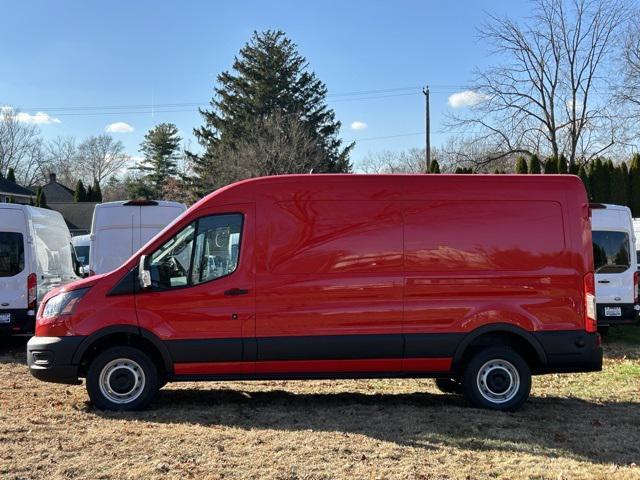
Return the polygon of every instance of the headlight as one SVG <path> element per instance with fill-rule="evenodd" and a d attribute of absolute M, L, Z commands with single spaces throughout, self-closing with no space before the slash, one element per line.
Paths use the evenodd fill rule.
<path fill-rule="evenodd" d="M 78 301 L 85 295 L 89 288 L 84 288 L 59 294 L 51 298 L 47 301 L 42 314 L 43 318 L 50 318 L 72 313 Z"/>

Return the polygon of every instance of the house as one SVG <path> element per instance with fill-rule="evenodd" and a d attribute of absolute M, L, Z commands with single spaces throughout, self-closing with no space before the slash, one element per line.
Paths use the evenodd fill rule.
<path fill-rule="evenodd" d="M 30 190 L 0 176 L 0 203 L 7 203 L 12 202 L 22 204 L 29 204 L 30 200 L 36 195 Z"/>
<path fill-rule="evenodd" d="M 72 236 L 81 235 L 90 233 L 93 214 L 95 206 L 98 202 L 74 202 L 74 190 L 73 190 L 58 182 L 55 173 L 49 173 L 49 183 L 42 186 L 48 208 L 57 211 L 63 215 Z"/>

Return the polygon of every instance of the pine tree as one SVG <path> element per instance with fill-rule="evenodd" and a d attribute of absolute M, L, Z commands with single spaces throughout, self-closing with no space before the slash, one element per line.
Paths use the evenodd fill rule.
<path fill-rule="evenodd" d="M 631 201 L 630 190 L 630 179 L 629 170 L 627 166 L 626 162 L 622 161 L 620 165 L 621 172 L 622 186 L 624 193 L 624 203 L 621 205 L 629 206 Z"/>
<path fill-rule="evenodd" d="M 541 164 L 539 159 L 537 155 L 536 156 L 535 154 L 530 156 L 529 162 L 529 166 L 528 170 L 530 174 L 540 174 L 541 172 Z"/>
<path fill-rule="evenodd" d="M 177 163 L 179 156 L 179 150 L 181 139 L 178 134 L 178 129 L 174 124 L 168 123 L 161 123 L 153 128 L 145 135 L 145 139 L 141 145 L 141 151 L 144 155 L 144 159 L 138 168 L 145 173 L 143 182 L 147 184 L 148 191 L 151 191 L 154 198 L 160 198 L 167 180 L 177 174 Z"/>
<path fill-rule="evenodd" d="M 275 114 L 300 121 L 313 143 L 321 153 L 319 160 L 312 167 L 314 173 L 335 172 L 350 172 L 349 154 L 354 144 L 343 147 L 338 135 L 341 124 L 335 117 L 335 113 L 326 104 L 327 87 L 309 69 L 308 61 L 298 52 L 296 45 L 281 31 L 268 30 L 264 32 L 254 32 L 252 38 L 240 51 L 233 64 L 233 72 L 225 71 L 218 76 L 218 84 L 211 102 L 211 110 L 200 110 L 205 124 L 193 132 L 204 151 L 200 156 L 188 151 L 187 156 L 192 160 L 197 178 L 195 187 L 200 193 L 253 174 L 240 166 L 230 171 L 224 164 L 229 152 L 233 152 L 241 141 L 252 141 L 254 126 Z M 302 170 L 309 172 L 308 166 L 303 163 L 294 172 L 286 171 L 277 173 L 298 173 Z M 265 153 L 264 163 L 269 161 L 268 152 Z"/>
<path fill-rule="evenodd" d="M 437 160 L 434 159 L 431 163 L 430 166 L 430 173 L 434 173 L 437 174 L 441 173 L 440 170 L 439 164 L 438 164 Z"/>
<path fill-rule="evenodd" d="M 16 180 L 14 168 L 10 167 L 8 170 L 6 179 L 14 183 L 17 183 Z"/>
<path fill-rule="evenodd" d="M 81 179 L 79 179 L 76 184 L 76 187 L 74 193 L 74 202 L 86 202 L 87 200 L 87 192 Z"/>
<path fill-rule="evenodd" d="M 558 172 L 558 159 L 554 157 L 548 157 L 544 164 L 544 173 L 547 174 L 557 174 Z"/>
<path fill-rule="evenodd" d="M 557 160 L 557 165 L 556 169 L 557 173 L 564 174 L 568 173 L 568 165 L 567 160 L 564 154 L 562 154 Z"/>
<path fill-rule="evenodd" d="M 86 194 L 86 201 L 89 202 L 93 202 L 94 200 L 94 196 L 92 184 L 87 187 Z"/>
<path fill-rule="evenodd" d="M 632 211 L 633 217 L 640 217 L 640 154 L 636 153 L 632 158 L 629 169 L 630 185 L 630 198 L 629 205 Z"/>
<path fill-rule="evenodd" d="M 42 188 L 43 187 L 38 187 L 37 194 L 36 192 L 35 206 L 37 207 L 44 208 L 48 208 L 45 194 Z"/>
<path fill-rule="evenodd" d="M 516 161 L 515 169 L 515 173 L 520 174 L 527 174 L 528 172 L 527 164 L 525 158 L 521 156 L 519 156 Z"/>
<path fill-rule="evenodd" d="M 94 182 L 92 188 L 92 200 L 90 201 L 97 202 L 102 202 L 102 196 L 101 189 L 100 185 L 98 181 L 94 179 Z"/>
<path fill-rule="evenodd" d="M 585 187 L 585 189 L 587 193 L 587 197 L 591 200 L 591 190 L 590 179 L 587 170 L 583 164 L 579 169 L 578 171 L 578 175 L 581 179 Z"/>
<path fill-rule="evenodd" d="M 592 163 L 591 182 L 591 188 L 593 200 L 596 202 L 605 203 L 610 201 L 610 183 L 609 179 L 610 175 L 608 166 L 599 157 Z"/>

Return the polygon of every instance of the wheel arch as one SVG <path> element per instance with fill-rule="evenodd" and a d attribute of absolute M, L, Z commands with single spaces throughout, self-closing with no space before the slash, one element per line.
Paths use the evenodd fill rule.
<path fill-rule="evenodd" d="M 481 326 L 477 328 L 465 336 L 461 343 L 457 347 L 452 362 L 452 370 L 459 371 L 466 361 L 469 354 L 475 348 L 483 345 L 500 344 L 494 342 L 502 340 L 506 346 L 511 345 L 525 349 L 525 354 L 532 358 L 526 358 L 531 364 L 532 370 L 535 365 L 545 365 L 547 362 L 547 356 L 540 342 L 529 332 L 512 324 L 500 323 Z"/>
<path fill-rule="evenodd" d="M 168 350 L 161 340 L 151 332 L 133 325 L 113 325 L 99 330 L 86 337 L 78 347 L 72 358 L 73 365 L 79 365 L 82 371 L 83 363 L 110 344 L 110 339 L 114 344 L 121 344 L 137 346 L 148 352 L 164 371 L 167 375 L 173 375 L 173 363 Z"/>

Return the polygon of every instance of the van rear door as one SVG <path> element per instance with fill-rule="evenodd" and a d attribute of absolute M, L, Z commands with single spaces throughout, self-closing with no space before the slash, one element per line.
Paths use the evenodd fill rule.
<path fill-rule="evenodd" d="M 631 247 L 631 237 L 629 231 L 611 230 L 593 230 L 592 235 L 594 250 L 594 262 L 596 281 L 596 297 L 599 304 L 633 304 L 635 295 L 633 276 L 635 271 L 632 267 L 632 256 L 635 252 Z M 613 305 L 608 312 L 604 311 L 604 316 L 620 317 Z"/>
<path fill-rule="evenodd" d="M 0 326 L 3 322 L 2 310 L 17 309 L 24 309 L 28 308 L 27 289 L 27 279 L 29 272 L 27 255 L 25 255 L 27 248 L 27 227 L 24 212 L 20 209 L 10 209 L 6 208 L 1 211 L 2 220 L 0 228 Z"/>

